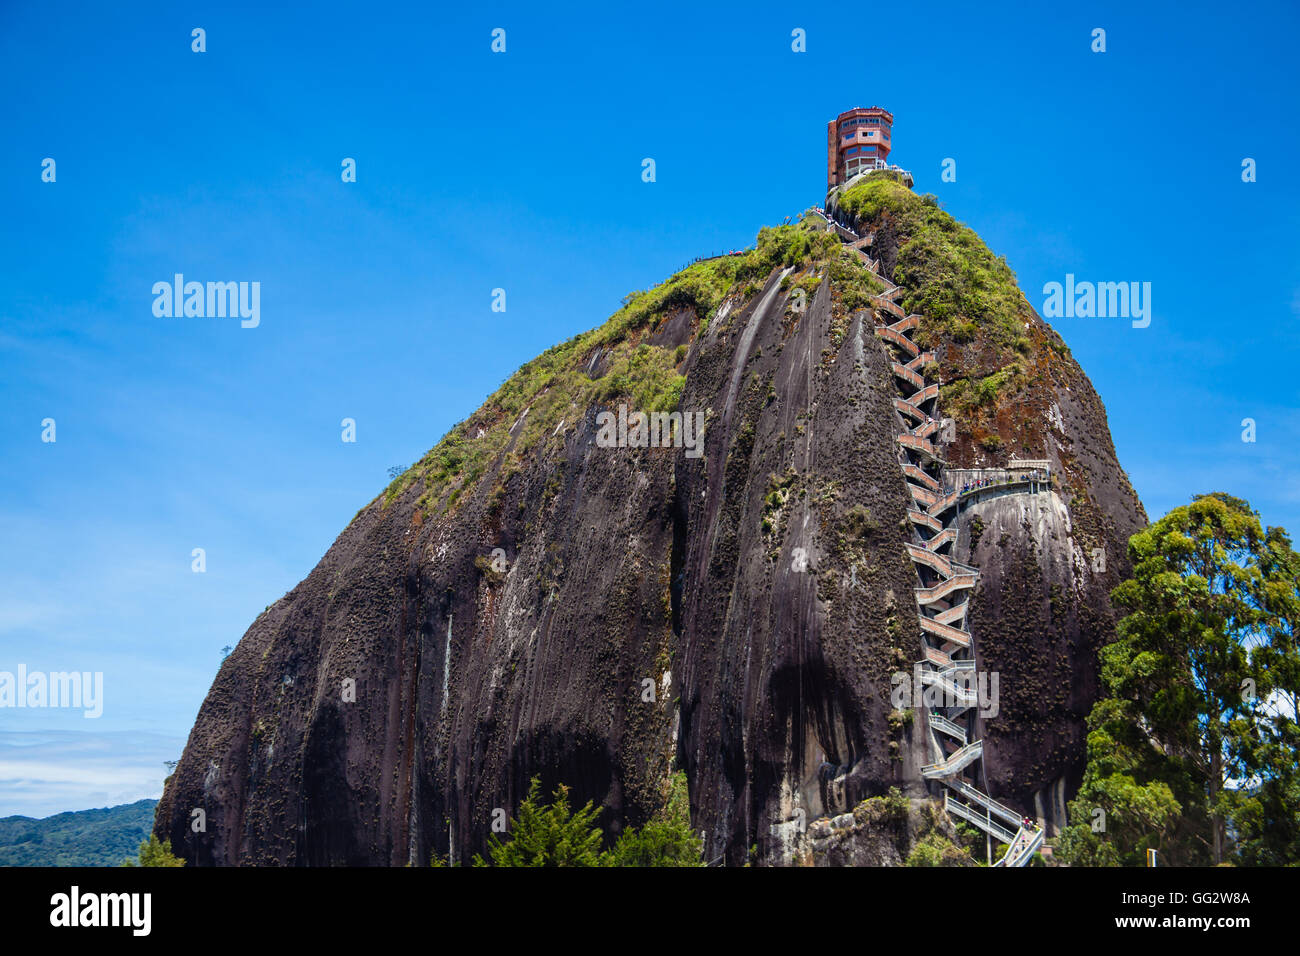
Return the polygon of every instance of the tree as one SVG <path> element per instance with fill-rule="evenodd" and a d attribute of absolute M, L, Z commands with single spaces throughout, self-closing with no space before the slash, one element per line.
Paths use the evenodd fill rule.
<path fill-rule="evenodd" d="M 1199 861 L 1169 855 L 1186 840 L 1186 829 L 1205 822 L 1204 805 L 1189 798 L 1186 808 L 1173 794 L 1193 795 L 1194 787 L 1176 762 L 1168 760 L 1141 730 L 1129 703 L 1110 698 L 1098 702 L 1088 719 L 1087 764 L 1080 789 L 1069 810 L 1071 825 L 1064 830 L 1056 848 L 1062 859 L 1072 864 L 1092 866 L 1143 865 L 1147 848 L 1157 848 L 1162 859 L 1176 865 Z"/>
<path fill-rule="evenodd" d="M 1300 689 L 1300 665 L 1295 632 L 1300 561 L 1282 528 L 1262 529 L 1258 516 L 1245 501 L 1222 493 L 1199 496 L 1129 539 L 1134 575 L 1111 592 L 1116 606 L 1127 612 L 1117 626 L 1117 640 L 1100 651 L 1105 695 L 1089 717 L 1088 763 L 1079 795 L 1070 807 L 1073 823 L 1061 840 L 1062 857 L 1081 864 L 1136 864 L 1149 846 L 1172 864 L 1223 863 L 1233 856 L 1245 862 L 1296 859 L 1300 787 L 1295 762 L 1297 734 L 1295 705 Z"/>
<path fill-rule="evenodd" d="M 535 776 L 504 841 L 494 833 L 489 839 L 488 860 L 476 855 L 475 866 L 614 866 L 621 867 L 702 866 L 703 843 L 691 828 L 688 791 L 685 773 L 679 772 L 669 780 L 663 805 L 640 830 L 630 827 L 622 833 L 610 851 L 601 852 L 602 830 L 595 824 L 601 810 L 589 802 L 575 813 L 569 807 L 569 789 L 562 785 L 554 791 L 550 805 L 544 805 L 540 782 Z M 444 865 L 436 854 L 431 865 Z"/>
<path fill-rule="evenodd" d="M 1237 735 L 1250 745 L 1242 748 L 1238 758 L 1247 779 L 1227 795 L 1230 822 L 1235 831 L 1240 862 L 1259 865 L 1295 865 L 1300 863 L 1300 744 L 1300 637 L 1295 626 L 1300 617 L 1300 560 L 1283 528 L 1267 528 L 1258 559 L 1261 584 L 1259 601 L 1263 618 L 1251 655 L 1256 705 L 1253 723 Z"/>
<path fill-rule="evenodd" d="M 600 812 L 590 801 L 575 813 L 569 808 L 569 789 L 562 784 L 555 790 L 551 804 L 543 806 L 540 778 L 534 777 L 516 818 L 512 823 L 508 839 L 503 841 L 494 832 L 489 839 L 488 851 L 492 866 L 532 867 L 595 866 L 600 865 L 601 830 L 594 823 Z M 489 865 L 480 855 L 475 858 L 475 865 Z"/>
<path fill-rule="evenodd" d="M 606 865 L 626 867 L 671 867 L 702 866 L 703 841 L 691 828 L 689 800 L 686 774 L 680 771 L 671 777 L 665 803 L 642 829 L 628 828 L 622 833 L 607 857 Z"/>
<path fill-rule="evenodd" d="M 973 866 L 978 865 L 966 849 L 957 845 L 937 830 L 931 830 L 919 839 L 913 846 L 905 862 L 907 867 L 940 867 Z"/>
<path fill-rule="evenodd" d="M 176 856 L 172 853 L 170 840 L 160 842 L 155 834 L 150 834 L 149 839 L 141 843 L 138 852 L 138 862 L 127 860 L 124 865 L 128 867 L 185 867 L 185 860 Z"/>

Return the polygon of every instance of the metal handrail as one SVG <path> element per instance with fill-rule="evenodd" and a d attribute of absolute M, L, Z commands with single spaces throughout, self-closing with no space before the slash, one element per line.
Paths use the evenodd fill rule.
<path fill-rule="evenodd" d="M 1016 833 L 1002 826 L 986 815 L 981 815 L 972 808 L 954 800 L 949 799 L 949 793 L 945 790 L 945 811 L 960 817 L 975 825 L 1004 843 L 1013 844 L 1016 838 Z"/>
<path fill-rule="evenodd" d="M 1014 840 L 1003 857 L 993 864 L 994 866 L 1009 867 L 1023 867 L 1031 860 L 1034 853 L 1044 842 L 1044 834 L 1041 829 L 1027 830 L 1021 825 Z M 1021 843 L 1021 836 L 1026 836 L 1025 842 Z"/>
<path fill-rule="evenodd" d="M 969 743 L 966 730 L 958 725 L 939 714 L 933 713 L 927 717 L 931 726 L 961 740 L 963 746 Z"/>
<path fill-rule="evenodd" d="M 974 588 L 977 580 L 977 575 L 973 573 L 959 573 L 940 583 L 926 588 L 914 588 L 914 594 L 919 604 L 929 604 L 942 599 L 954 591 Z"/>
<path fill-rule="evenodd" d="M 942 761 L 921 767 L 922 777 L 944 777 L 960 771 L 982 755 L 983 740 L 976 740 L 971 742 L 955 751 Z"/>
<path fill-rule="evenodd" d="M 946 784 L 963 796 L 980 804 L 990 811 L 1013 823 L 1019 827 L 1023 818 L 1010 808 L 997 802 L 973 786 L 963 781 L 953 781 Z"/>
<path fill-rule="evenodd" d="M 978 696 L 975 691 L 960 687 L 950 680 L 940 676 L 935 672 L 923 671 L 921 677 L 922 684 L 939 686 L 951 700 L 957 701 L 954 706 L 971 707 L 978 704 Z M 967 744 L 983 743 L 980 741 L 974 741 Z"/>
<path fill-rule="evenodd" d="M 1023 866 L 1045 839 L 1041 830 L 1026 830 L 1019 815 L 953 775 L 983 756 L 983 740 L 969 741 L 967 731 L 940 713 L 929 715 L 931 730 L 949 735 L 963 744 L 945 759 L 921 767 L 923 778 L 940 778 L 947 788 L 944 792 L 944 810 L 970 822 L 1007 845 L 1009 850 L 996 865 Z M 927 385 L 916 370 L 935 360 L 933 352 L 922 352 L 919 346 L 904 334 L 920 324 L 922 316 L 905 314 L 895 301 L 903 290 L 899 285 L 877 274 L 878 264 L 861 248 L 871 241 L 859 241 L 855 231 L 853 245 L 886 287 L 886 292 L 870 297 L 878 310 L 896 315 L 898 320 L 876 329 L 877 336 L 915 356 L 905 364 L 893 362 L 894 376 L 917 391 L 894 402 L 899 412 L 922 423 L 897 437 L 903 447 L 939 458 L 936 447 L 920 435 L 933 432 L 932 417 L 920 410 L 920 404 L 938 396 L 938 384 Z M 939 584 L 913 590 L 918 606 L 933 604 L 956 591 L 975 587 L 979 570 L 934 553 L 929 547 L 954 537 L 951 523 L 939 517 L 967 496 L 991 485 L 961 490 L 955 478 L 950 485 L 944 480 L 942 497 L 926 506 L 932 495 L 919 485 L 908 482 L 912 497 L 925 509 L 908 508 L 909 519 L 938 531 L 927 544 L 907 546 L 911 558 L 946 577 Z M 960 705 L 973 706 L 979 701 L 973 689 L 958 687 L 952 676 L 975 670 L 974 659 L 955 660 L 925 641 L 926 664 L 937 669 L 919 671 L 922 684 L 937 685 Z M 948 623 L 965 617 L 965 601 L 940 613 L 944 621 L 917 613 L 924 632 L 970 648 L 972 639 L 969 632 Z M 1032 484 L 1052 481 L 1051 469 L 1039 467 L 1033 475 L 1022 470 L 1045 464 L 1036 460 L 996 471 L 1007 479 L 994 485 Z M 914 461 L 901 461 L 904 473 L 925 474 Z M 951 797 L 950 789 L 984 810 L 983 816 L 975 808 Z M 993 819 L 994 815 L 1016 826 L 1015 832 Z"/>

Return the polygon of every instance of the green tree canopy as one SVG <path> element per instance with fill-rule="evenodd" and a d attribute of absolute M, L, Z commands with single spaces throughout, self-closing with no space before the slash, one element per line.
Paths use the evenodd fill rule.
<path fill-rule="evenodd" d="M 575 813 L 569 807 L 569 789 L 562 784 L 555 790 L 551 804 L 543 805 L 540 779 L 535 776 L 504 841 L 495 833 L 489 838 L 488 853 L 493 866 L 530 867 L 596 866 L 600 864 L 601 830 L 595 823 L 600 811 L 590 801 Z M 475 865 L 489 865 L 480 857 L 476 857 Z"/>
<path fill-rule="evenodd" d="M 671 778 L 667 797 L 663 806 L 640 831 L 630 827 L 622 833 L 607 857 L 606 863 L 613 866 L 658 867 L 702 866 L 703 842 L 691 829 L 689 799 L 686 774 L 680 771 Z"/>
<path fill-rule="evenodd" d="M 554 792 L 550 804 L 544 804 L 539 778 L 534 777 L 504 840 L 494 833 L 489 839 L 487 859 L 475 857 L 476 866 L 701 866 L 702 842 L 691 830 L 686 775 L 680 772 L 670 779 L 663 806 L 642 829 L 626 828 L 609 852 L 601 852 L 603 834 L 597 823 L 600 811 L 590 802 L 575 812 L 569 806 L 569 789 L 561 784 Z"/>
<path fill-rule="evenodd" d="M 1126 613 L 1117 626 L 1117 640 L 1100 651 L 1104 694 L 1089 717 L 1088 766 L 1061 847 L 1064 858 L 1083 864 L 1141 864 L 1148 846 L 1158 849 L 1166 863 L 1295 862 L 1300 858 L 1300 785 L 1296 766 L 1297 742 L 1296 704 L 1300 691 L 1300 663 L 1294 628 L 1300 601 L 1300 560 L 1283 528 L 1265 528 L 1246 502 L 1221 492 L 1197 497 L 1131 538 L 1128 546 L 1135 574 L 1111 592 L 1115 605 Z"/>
<path fill-rule="evenodd" d="M 138 852 L 138 862 L 128 860 L 123 864 L 128 867 L 185 867 L 185 860 L 176 856 L 172 853 L 170 841 L 159 841 L 157 836 L 151 833 L 148 840 L 141 843 Z"/>

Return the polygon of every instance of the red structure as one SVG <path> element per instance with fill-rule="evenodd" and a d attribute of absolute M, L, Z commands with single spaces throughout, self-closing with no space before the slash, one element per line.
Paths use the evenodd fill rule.
<path fill-rule="evenodd" d="M 892 113 L 882 107 L 875 106 L 866 108 L 857 107 L 843 113 L 828 124 L 828 190 L 846 182 L 859 172 L 871 169 L 885 168 L 891 148 Z"/>

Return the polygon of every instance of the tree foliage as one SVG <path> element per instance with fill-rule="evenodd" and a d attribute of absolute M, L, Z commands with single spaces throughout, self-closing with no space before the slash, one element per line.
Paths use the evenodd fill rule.
<path fill-rule="evenodd" d="M 1126 612 L 1117 627 L 1118 639 L 1100 652 L 1105 695 L 1089 717 L 1088 764 L 1060 849 L 1064 859 L 1084 865 L 1141 865 L 1148 847 L 1157 848 L 1163 861 L 1173 865 L 1300 862 L 1300 775 L 1297 771 L 1296 703 L 1300 693 L 1300 664 L 1295 627 L 1300 607 L 1300 560 L 1283 528 L 1262 528 L 1258 514 L 1244 501 L 1221 492 L 1197 497 L 1129 539 L 1134 575 L 1111 592 L 1115 604 Z"/>
<path fill-rule="evenodd" d="M 550 804 L 543 804 L 540 779 L 535 776 L 504 841 L 494 832 L 489 839 L 488 850 L 491 865 L 507 867 L 551 867 L 596 866 L 600 862 L 601 830 L 594 824 L 600 812 L 590 801 L 575 813 L 569 806 L 569 789 L 562 784 L 557 788 Z M 476 857 L 474 865 L 489 865 L 482 857 Z"/>
<path fill-rule="evenodd" d="M 120 806 L 62 813 L 40 819 L 18 816 L 0 817 L 0 866 L 119 866 L 125 858 L 135 857 L 140 843 L 152 829 L 156 800 L 144 799 L 134 803 Z"/>
<path fill-rule="evenodd" d="M 639 831 L 630 827 L 622 833 L 607 858 L 606 863 L 613 866 L 658 867 L 701 866 L 703 849 L 702 840 L 691 829 L 689 800 L 686 776 L 682 771 L 671 777 L 667 799 L 659 811 Z"/>
<path fill-rule="evenodd" d="M 138 854 L 138 862 L 127 860 L 124 865 L 128 867 L 185 867 L 185 860 L 176 856 L 172 853 L 170 840 L 160 841 L 156 835 L 151 833 L 148 839 L 140 844 Z"/>
<path fill-rule="evenodd" d="M 603 835 L 597 821 L 601 810 L 589 802 L 576 812 L 570 808 L 569 789 L 561 784 L 554 792 L 550 803 L 545 803 L 539 778 L 534 777 L 504 840 L 494 833 L 489 839 L 487 859 L 476 855 L 475 866 L 646 866 L 701 866 L 702 842 L 691 831 L 685 774 L 679 772 L 671 779 L 663 806 L 642 829 L 627 828 L 609 851 L 601 851 Z"/>

